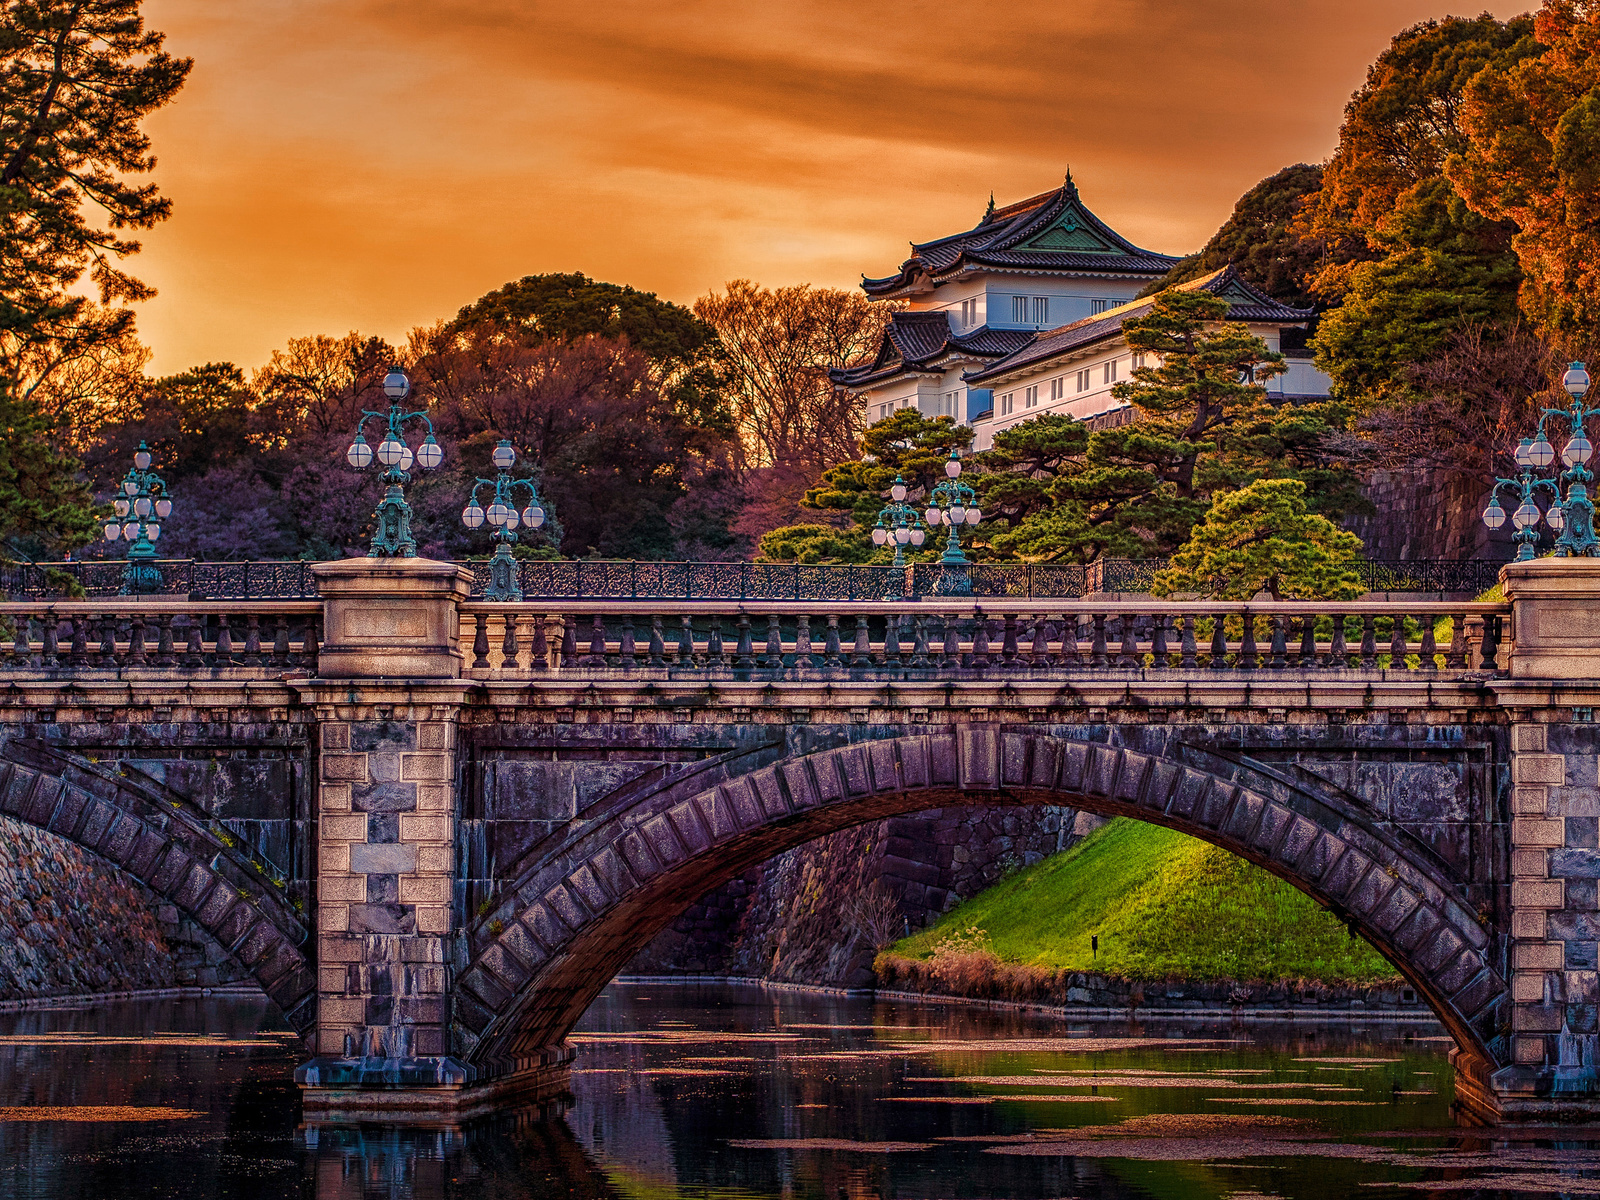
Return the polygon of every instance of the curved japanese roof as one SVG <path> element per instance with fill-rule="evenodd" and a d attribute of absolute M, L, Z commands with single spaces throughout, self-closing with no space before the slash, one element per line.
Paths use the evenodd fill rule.
<path fill-rule="evenodd" d="M 963 374 L 968 383 L 979 383 L 1019 371 L 1121 334 L 1124 321 L 1147 314 L 1154 306 L 1156 295 L 1133 301 L 1088 318 L 1031 336 L 1028 342 L 1009 355 Z M 1283 305 L 1247 282 L 1232 265 L 1167 290 L 1203 290 L 1226 300 L 1230 306 L 1229 318 L 1236 321 L 1290 326 L 1308 321 L 1314 314 L 1314 309 L 1298 309 Z"/>
<path fill-rule="evenodd" d="M 1180 260 L 1174 257 L 1137 247 L 1106 225 L 1083 204 L 1069 174 L 1060 188 L 989 212 L 974 230 L 911 246 L 913 252 L 896 274 L 880 279 L 863 279 L 862 288 L 872 298 L 890 298 L 925 280 L 936 286 L 974 269 L 1021 271 L 1033 274 L 1127 275 L 1157 279 Z"/>
<path fill-rule="evenodd" d="M 985 326 L 959 334 L 952 331 L 947 314 L 942 311 L 901 311 L 894 314 L 875 358 L 830 371 L 830 379 L 837 385 L 848 388 L 869 386 L 905 374 L 943 374 L 944 367 L 935 363 L 952 358 L 994 360 L 1012 354 L 1033 338 L 1032 331 L 995 329 Z"/>

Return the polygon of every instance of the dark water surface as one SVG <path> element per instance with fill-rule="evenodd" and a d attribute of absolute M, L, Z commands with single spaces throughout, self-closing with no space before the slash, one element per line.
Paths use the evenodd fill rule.
<path fill-rule="evenodd" d="M 1454 1126 L 1447 1041 L 1436 1026 L 1338 1022 L 1244 1023 L 1203 1016 L 1180 1022 L 1088 1022 L 948 1006 L 858 1000 L 735 986 L 612 985 L 588 1012 L 575 1038 L 581 1047 L 564 1112 L 520 1110 L 458 1128 L 304 1125 L 289 1076 L 299 1048 L 262 1000 L 150 1001 L 0 1016 L 0 1198 L 314 1197 L 320 1200 L 456 1197 L 553 1200 L 794 1197 L 809 1200 L 1029 1200 L 1060 1197 L 1154 1200 L 1600 1196 L 1600 1130 L 1489 1132 Z"/>

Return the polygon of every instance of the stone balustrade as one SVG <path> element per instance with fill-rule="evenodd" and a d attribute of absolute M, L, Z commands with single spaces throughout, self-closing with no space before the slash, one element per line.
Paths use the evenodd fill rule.
<path fill-rule="evenodd" d="M 0 669 L 75 673 L 95 670 L 273 668 L 316 673 L 323 608 L 319 600 L 227 602 L 126 597 L 113 601 L 47 601 L 0 604 L 0 620 L 9 626 L 10 651 Z"/>

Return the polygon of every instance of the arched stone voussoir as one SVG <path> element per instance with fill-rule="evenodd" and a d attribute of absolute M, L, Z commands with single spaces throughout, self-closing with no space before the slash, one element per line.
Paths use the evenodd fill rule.
<path fill-rule="evenodd" d="M 682 788 L 643 794 L 548 851 L 505 891 L 505 901 L 466 930 L 467 962 L 457 977 L 456 1053 L 479 1065 L 529 1061 L 559 1041 L 616 971 L 696 898 L 761 861 L 819 836 L 882 817 L 958 803 L 1052 804 L 1151 821 L 1221 846 L 1289 881 L 1338 915 L 1379 949 L 1421 993 L 1463 1048 L 1490 1060 L 1487 1021 L 1508 991 L 1490 956 L 1488 935 L 1433 862 L 1398 844 L 1341 797 L 1319 797 L 1273 776 L 1255 791 L 1249 767 L 1236 762 L 1215 773 L 1184 757 L 1064 738 L 1029 728 L 969 724 L 948 731 L 860 741 L 786 758 L 686 796 Z"/>
<path fill-rule="evenodd" d="M 306 954 L 307 930 L 283 914 L 284 901 L 268 884 L 246 872 L 219 869 L 216 849 L 198 844 L 192 830 L 154 811 L 146 798 L 96 774 L 87 781 L 92 787 L 16 761 L 0 761 L 0 814 L 57 835 L 121 869 L 158 896 L 179 908 L 243 964 L 297 1032 L 307 1034 L 315 1025 L 315 972 Z"/>

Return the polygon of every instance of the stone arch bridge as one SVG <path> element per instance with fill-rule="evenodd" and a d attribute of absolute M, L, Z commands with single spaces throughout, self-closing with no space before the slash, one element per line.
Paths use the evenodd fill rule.
<path fill-rule="evenodd" d="M 762 860 L 812 838 L 871 819 L 955 803 L 1056 804 L 1163 824 L 1225 847 L 1302 888 L 1376 946 L 1429 1003 L 1455 1039 L 1458 1095 L 1482 1119 L 1557 1115 L 1600 1108 L 1596 1069 L 1600 692 L 1600 562 L 1555 559 L 1505 568 L 1506 603 L 1253 604 L 1107 601 L 725 602 L 469 601 L 466 572 L 446 563 L 366 559 L 318 565 L 319 601 L 230 602 L 135 599 L 4 604 L 13 644 L 0 673 L 0 812 L 55 832 L 108 859 L 190 914 L 249 969 L 307 1043 L 299 1078 L 309 1108 L 458 1114 L 562 1086 L 568 1029 L 618 968 L 697 897 Z"/>

